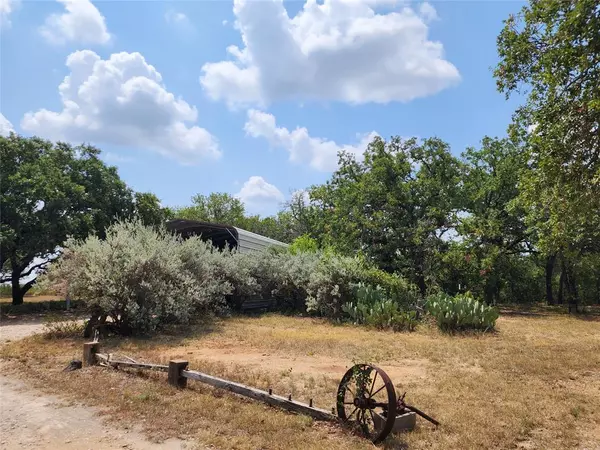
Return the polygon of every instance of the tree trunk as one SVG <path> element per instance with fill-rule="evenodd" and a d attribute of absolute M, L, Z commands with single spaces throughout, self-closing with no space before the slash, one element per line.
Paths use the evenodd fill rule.
<path fill-rule="evenodd" d="M 425 278 L 423 274 L 419 273 L 418 275 L 417 273 L 417 285 L 420 291 L 422 296 L 425 297 L 427 292 Z"/>
<path fill-rule="evenodd" d="M 17 306 L 23 304 L 24 296 L 25 292 L 21 289 L 20 282 L 20 271 L 13 270 L 11 275 L 12 295 L 12 305 Z"/>
<path fill-rule="evenodd" d="M 561 271 L 559 279 L 558 303 L 560 305 L 564 304 L 563 303 L 564 286 L 565 270 L 565 266 L 564 261 L 561 261 Z"/>
<path fill-rule="evenodd" d="M 553 292 L 552 285 L 553 274 L 556 257 L 556 254 L 551 254 L 553 255 L 548 256 L 546 262 L 546 300 L 548 305 L 554 304 Z"/>
<path fill-rule="evenodd" d="M 568 303 L 569 313 L 571 313 L 573 309 L 578 312 L 579 295 L 578 292 L 575 274 L 573 267 L 569 263 L 566 268 L 565 280 L 565 284 L 567 292 Z"/>
<path fill-rule="evenodd" d="M 600 305 L 600 271 L 597 280 L 596 292 L 597 304 Z"/>

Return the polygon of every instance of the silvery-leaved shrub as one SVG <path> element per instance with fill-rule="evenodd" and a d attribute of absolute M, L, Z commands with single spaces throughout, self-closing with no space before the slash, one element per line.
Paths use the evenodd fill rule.
<path fill-rule="evenodd" d="M 339 255 L 329 251 L 324 251 L 320 256 L 319 260 L 309 278 L 306 290 L 308 295 L 306 302 L 307 312 L 316 312 L 327 317 L 340 317 L 342 312 L 342 305 L 353 299 L 353 284 L 361 281 L 361 277 L 365 272 L 365 261 L 358 257 L 348 257 Z"/>
<path fill-rule="evenodd" d="M 66 281 L 71 298 L 84 300 L 95 318 L 100 317 L 102 322 L 107 320 L 115 330 L 123 334 L 152 332 L 162 325 L 169 323 L 186 323 L 196 316 L 210 313 L 220 306 L 225 296 L 233 289 L 229 283 L 215 276 L 215 261 L 221 257 L 211 246 L 194 237 L 184 241 L 164 231 L 158 231 L 134 221 L 116 223 L 107 229 L 106 239 L 101 240 L 96 237 L 89 237 L 84 241 L 67 241 L 63 257 L 50 268 L 49 279 Z"/>
<path fill-rule="evenodd" d="M 319 263 L 320 258 L 318 252 L 298 252 L 294 253 L 280 253 L 273 262 L 277 267 L 277 285 L 274 294 L 278 301 L 278 306 L 282 309 L 296 311 L 305 311 L 306 307 L 307 291 L 311 276 Z"/>
<path fill-rule="evenodd" d="M 475 299 L 469 292 L 462 294 L 458 294 L 453 297 L 443 293 L 433 295 L 428 298 L 426 304 L 427 311 L 436 318 L 437 323 L 440 328 L 444 330 L 456 330 L 477 329 L 487 331 L 492 330 L 499 315 L 497 308 L 485 304 Z"/>
<path fill-rule="evenodd" d="M 234 308 L 239 306 L 245 299 L 258 295 L 261 291 L 261 287 L 254 275 L 254 270 L 256 263 L 252 258 L 252 253 L 240 253 L 235 251 L 223 250 L 225 251 L 215 253 L 220 256 L 213 261 L 214 267 L 214 276 L 218 279 L 222 280 L 228 284 L 231 288 L 231 292 L 227 297 L 227 305 Z"/>

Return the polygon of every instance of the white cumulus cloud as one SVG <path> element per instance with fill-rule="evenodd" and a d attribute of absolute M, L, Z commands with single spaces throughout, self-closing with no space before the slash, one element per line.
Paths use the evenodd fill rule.
<path fill-rule="evenodd" d="M 251 176 L 243 185 L 241 189 L 236 195 L 236 197 L 243 201 L 248 206 L 254 209 L 264 210 L 267 209 L 275 204 L 283 202 L 284 196 L 280 190 L 275 185 L 268 183 L 262 176 Z"/>
<path fill-rule="evenodd" d="M 171 9 L 166 12 L 165 17 L 166 22 L 178 32 L 185 35 L 189 35 L 194 33 L 195 29 L 188 17 L 183 13 Z"/>
<path fill-rule="evenodd" d="M 56 0 L 64 5 L 65 12 L 61 14 L 51 14 L 46 20 L 40 31 L 43 37 L 53 44 L 64 44 L 68 42 L 73 42 L 79 44 L 106 44 L 111 40 L 111 36 L 107 29 L 104 16 L 100 12 L 89 0 Z"/>
<path fill-rule="evenodd" d="M 11 122 L 1 113 L 0 114 L 0 136 L 8 136 L 12 131 L 13 133 L 14 129 Z"/>
<path fill-rule="evenodd" d="M 10 15 L 13 11 L 15 7 L 19 0 L 0 0 L 0 29 L 7 29 L 11 27 Z"/>
<path fill-rule="evenodd" d="M 298 127 L 292 131 L 286 128 L 277 126 L 275 117 L 271 114 L 252 109 L 248 113 L 248 119 L 244 128 L 248 136 L 265 138 L 273 147 L 279 147 L 289 151 L 290 161 L 309 165 L 313 168 L 322 171 L 334 171 L 338 165 L 338 152 L 343 151 L 353 154 L 360 160 L 364 151 L 373 138 L 378 135 L 375 130 L 359 137 L 359 142 L 354 145 L 339 145 L 333 141 L 321 138 L 311 137 L 307 129 Z"/>
<path fill-rule="evenodd" d="M 264 105 L 277 100 L 328 100 L 359 104 L 372 102 L 383 103 L 394 101 L 404 102 L 434 94 L 457 83 L 461 79 L 457 68 L 444 58 L 443 45 L 428 38 L 428 23 L 437 18 L 435 8 L 424 2 L 417 10 L 404 5 L 391 12 L 377 13 L 379 6 L 391 6 L 396 2 L 383 0 L 325 0 L 320 4 L 315 0 L 307 0 L 302 10 L 290 18 L 282 0 L 234 0 L 233 13 L 244 44 L 243 49 L 233 45 L 226 49 L 232 59 L 204 64 L 200 81 L 211 99 L 226 101 L 231 106 Z"/>
<path fill-rule="evenodd" d="M 44 109 L 26 113 L 21 122 L 23 129 L 50 139 L 77 142 L 105 143 L 152 150 L 186 164 L 193 164 L 205 159 L 215 159 L 221 156 L 217 141 L 208 131 L 194 124 L 198 115 L 196 108 L 169 92 L 164 85 L 160 73 L 139 53 L 117 53 L 104 60 L 91 50 L 76 51 L 67 57 L 66 64 L 70 71 L 58 88 L 63 106 L 62 111 L 56 112 Z"/>
<path fill-rule="evenodd" d="M 173 11 L 175 10 L 170 10 L 166 12 L 165 16 L 165 20 L 170 24 L 178 24 L 190 22 L 189 21 L 187 17 L 184 13 Z"/>

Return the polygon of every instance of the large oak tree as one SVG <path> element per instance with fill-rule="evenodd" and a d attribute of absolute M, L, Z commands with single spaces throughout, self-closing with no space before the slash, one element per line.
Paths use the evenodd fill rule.
<path fill-rule="evenodd" d="M 84 238 L 90 234 L 102 235 L 107 226 L 119 218 L 125 218 L 138 213 L 149 223 L 156 224 L 161 222 L 163 210 L 156 197 L 150 194 L 134 194 L 120 178 L 115 167 L 109 167 L 99 158 L 100 150 L 90 145 L 72 146 L 66 143 L 55 143 L 34 137 L 28 138 L 12 133 L 7 137 L 0 137 L 0 283 L 11 282 L 13 305 L 21 304 L 25 294 L 35 282 L 35 277 L 22 285 L 21 280 L 43 269 L 58 255 L 61 245 L 69 238 Z"/>

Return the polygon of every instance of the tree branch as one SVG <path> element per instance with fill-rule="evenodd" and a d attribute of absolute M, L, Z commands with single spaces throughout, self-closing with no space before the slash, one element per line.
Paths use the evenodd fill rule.
<path fill-rule="evenodd" d="M 35 278 L 34 278 L 21 287 L 21 292 L 23 295 L 36 283 L 37 279 Z"/>
<path fill-rule="evenodd" d="M 33 266 L 28 270 L 25 272 L 20 273 L 19 278 L 21 278 L 30 275 L 34 270 L 38 269 L 47 264 L 55 260 L 56 258 L 57 257 L 53 258 L 49 258 L 46 260 L 40 263 Z M 3 283 L 8 281 L 12 281 L 12 275 L 10 276 L 4 276 L 0 278 L 0 283 Z"/>

